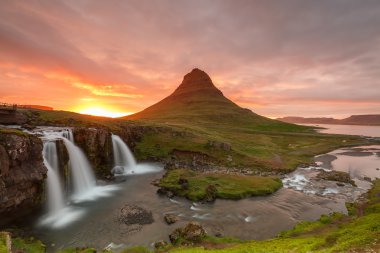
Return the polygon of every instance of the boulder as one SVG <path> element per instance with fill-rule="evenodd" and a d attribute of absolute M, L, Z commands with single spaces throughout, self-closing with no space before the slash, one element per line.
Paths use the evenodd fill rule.
<path fill-rule="evenodd" d="M 215 185 L 208 185 L 206 188 L 206 194 L 204 200 L 206 202 L 211 202 L 215 201 L 215 200 L 217 196 L 217 189 Z"/>
<path fill-rule="evenodd" d="M 216 141 L 208 141 L 208 146 L 218 149 L 226 151 L 231 151 L 231 145 L 227 143 Z"/>
<path fill-rule="evenodd" d="M 179 217 L 173 214 L 165 214 L 164 219 L 168 225 L 170 225 L 176 223 L 178 220 L 179 222 Z"/>
<path fill-rule="evenodd" d="M 128 205 L 125 205 L 121 208 L 119 213 L 118 220 L 121 223 L 129 225 L 137 224 L 141 225 L 150 224 L 154 222 L 153 216 L 151 211 L 148 211 L 143 208 L 136 205 L 132 205 L 126 204 Z"/>
<path fill-rule="evenodd" d="M 317 176 L 318 179 L 321 179 L 331 181 L 335 181 L 343 183 L 348 183 L 356 187 L 356 186 L 355 182 L 351 179 L 349 174 L 345 172 L 339 171 L 321 171 Z"/>
<path fill-rule="evenodd" d="M 195 243 L 199 242 L 206 236 L 206 232 L 202 226 L 199 223 L 195 222 L 189 222 L 185 227 L 174 230 L 169 236 L 170 241 L 174 244 L 178 243 L 180 240 L 182 244 L 191 245 Z"/>
<path fill-rule="evenodd" d="M 169 244 L 165 241 L 163 240 L 159 240 L 161 241 L 158 241 L 154 243 L 154 247 L 157 249 L 160 249 L 164 248 Z"/>

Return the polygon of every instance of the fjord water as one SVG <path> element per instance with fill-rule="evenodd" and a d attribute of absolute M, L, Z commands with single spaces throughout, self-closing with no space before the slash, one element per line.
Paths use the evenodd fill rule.
<path fill-rule="evenodd" d="M 346 125 L 324 124 L 303 124 L 301 125 L 315 126 L 325 128 L 323 129 L 317 130 L 322 133 L 336 134 L 357 135 L 372 137 L 380 137 L 380 126 L 375 126 L 353 125 Z"/>

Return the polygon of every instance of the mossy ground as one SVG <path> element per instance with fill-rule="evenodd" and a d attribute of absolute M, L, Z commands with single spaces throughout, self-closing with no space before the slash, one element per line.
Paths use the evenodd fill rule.
<path fill-rule="evenodd" d="M 7 241 L 7 233 L 3 232 L 0 232 L 0 253 L 9 253 L 8 251 L 7 244 L 6 239 Z"/>
<path fill-rule="evenodd" d="M 159 182 L 159 186 L 171 191 L 179 196 L 183 196 L 191 200 L 196 201 L 201 200 L 206 198 L 208 193 L 207 188 L 211 186 L 217 189 L 215 193 L 217 198 L 230 199 L 241 199 L 246 197 L 267 195 L 276 191 L 283 186 L 280 179 L 276 177 L 242 176 L 244 175 L 233 175 L 210 173 L 205 174 L 201 173 L 197 173 L 193 171 L 184 169 L 176 169 L 174 170 L 169 170 Z M 180 180 L 186 180 L 188 183 L 185 188 L 180 182 Z"/>
<path fill-rule="evenodd" d="M 33 238 L 17 238 L 19 237 L 12 239 L 12 251 L 17 252 L 36 253 L 40 253 L 45 252 L 46 246 L 40 241 Z"/>

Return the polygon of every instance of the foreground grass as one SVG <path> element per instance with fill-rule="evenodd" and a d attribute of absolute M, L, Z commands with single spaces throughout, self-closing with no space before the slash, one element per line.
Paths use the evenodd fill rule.
<path fill-rule="evenodd" d="M 6 243 L 7 237 L 7 233 L 3 232 L 0 232 L 0 252 L 3 253 L 8 253 L 7 242 Z"/>
<path fill-rule="evenodd" d="M 324 215 L 318 221 L 312 222 L 301 222 L 296 227 L 291 230 L 281 233 L 278 238 L 262 241 L 252 241 L 244 243 L 236 243 L 225 248 L 221 249 L 215 249 L 219 245 L 225 243 L 222 238 L 213 245 L 208 243 L 202 244 L 196 247 L 189 247 L 175 248 L 168 251 L 174 253 L 199 253 L 203 252 L 212 253 L 234 253 L 247 252 L 258 253 L 271 252 L 275 253 L 286 252 L 380 252 L 380 180 L 377 180 L 368 194 L 369 201 L 364 204 L 357 205 L 356 208 L 362 210 L 355 215 L 348 216 L 336 213 L 329 216 Z"/>
<path fill-rule="evenodd" d="M 159 182 L 159 186 L 171 191 L 177 195 L 182 196 L 194 201 L 202 200 L 206 198 L 240 199 L 248 197 L 267 195 L 276 191 L 283 186 L 280 179 L 276 177 L 243 176 L 209 173 L 207 174 L 197 173 L 193 171 L 184 169 L 176 169 L 174 170 L 169 170 Z M 183 182 L 187 182 L 184 185 Z"/>

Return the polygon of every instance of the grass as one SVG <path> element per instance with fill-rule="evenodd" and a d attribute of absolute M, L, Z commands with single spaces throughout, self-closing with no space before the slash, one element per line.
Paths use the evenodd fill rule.
<path fill-rule="evenodd" d="M 0 232 L 0 253 L 11 253 L 8 251 L 7 244 L 7 233 L 4 232 Z"/>
<path fill-rule="evenodd" d="M 182 196 L 194 201 L 202 200 L 206 198 L 211 194 L 216 194 L 212 197 L 227 199 L 240 199 L 248 197 L 267 195 L 276 191 L 282 187 L 281 180 L 275 177 L 243 176 L 209 173 L 207 174 L 197 173 L 193 171 L 184 169 L 176 169 L 174 170 L 169 170 L 159 182 L 159 186 L 171 191 L 177 195 Z M 186 180 L 188 183 L 185 188 L 180 182 L 180 180 Z"/>
<path fill-rule="evenodd" d="M 289 252 L 319 252 L 323 253 L 332 252 L 380 252 L 380 179 L 375 181 L 373 187 L 368 194 L 369 201 L 364 204 L 358 206 L 355 208 L 361 208 L 365 211 L 360 215 L 355 215 L 347 216 L 339 213 L 335 213 L 329 216 L 323 215 L 318 221 L 312 222 L 302 222 L 297 225 L 291 230 L 283 232 L 277 238 L 263 241 L 250 241 L 243 243 L 238 242 L 230 244 L 222 249 L 216 249 L 217 245 L 212 248 L 204 246 L 209 243 L 202 243 L 196 247 L 189 247 L 175 248 L 169 251 L 172 253 L 199 253 L 203 252 L 212 253 L 230 253 L 251 252 L 255 253 L 268 252 L 276 253 Z M 226 244 L 222 239 L 217 239 L 216 244 Z"/>
<path fill-rule="evenodd" d="M 33 238 L 16 238 L 12 239 L 12 251 L 17 252 L 36 253 L 41 253 L 45 252 L 46 246 L 40 241 Z"/>
<path fill-rule="evenodd" d="M 7 128 L 0 128 L 0 134 L 13 134 L 24 137 L 27 136 L 28 136 L 28 134 L 23 132 L 23 131 L 17 129 Z"/>
<path fill-rule="evenodd" d="M 152 252 L 144 247 L 140 246 L 137 246 L 133 247 L 127 248 L 121 251 L 121 253 L 148 253 Z"/>
<path fill-rule="evenodd" d="M 70 248 L 62 250 L 61 250 L 56 253 L 96 253 L 97 251 L 96 249 L 92 248 Z"/>

